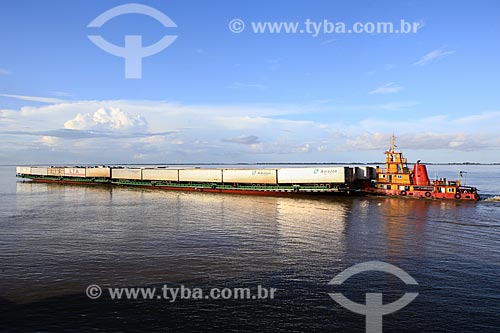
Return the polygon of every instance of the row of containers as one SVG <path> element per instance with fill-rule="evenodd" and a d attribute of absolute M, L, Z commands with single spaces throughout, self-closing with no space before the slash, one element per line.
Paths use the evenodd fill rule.
<path fill-rule="evenodd" d="M 337 167 L 308 167 L 265 169 L 226 169 L 204 168 L 179 169 L 163 168 L 139 168 L 105 167 L 17 167 L 16 171 L 17 175 L 44 177 L 68 177 L 91 178 L 106 178 L 112 180 L 155 181 L 197 183 L 230 183 L 275 185 L 282 184 L 319 184 L 328 183 L 347 184 L 362 180 L 369 180 L 377 178 L 375 168 L 367 166 L 352 167 L 344 166 Z"/>

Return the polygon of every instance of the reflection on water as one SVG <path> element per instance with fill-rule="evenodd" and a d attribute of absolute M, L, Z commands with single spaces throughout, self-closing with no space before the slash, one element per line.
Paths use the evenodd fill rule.
<path fill-rule="evenodd" d="M 227 308 L 211 308 L 210 316 L 226 322 L 230 312 L 235 319 L 257 314 L 267 328 L 277 325 L 284 329 L 293 321 L 304 331 L 347 330 L 365 327 L 362 316 L 350 314 L 338 307 L 329 299 L 327 282 L 345 268 L 362 261 L 381 260 L 400 266 L 416 279 L 422 288 L 416 301 L 389 322 L 396 332 L 417 326 L 417 331 L 429 330 L 426 319 L 433 317 L 435 331 L 467 331 L 468 326 L 487 332 L 498 319 L 494 304 L 498 304 L 500 248 L 500 216 L 498 202 L 468 203 L 373 197 L 279 198 L 167 191 L 105 186 L 78 186 L 19 182 L 12 186 L 12 178 L 6 178 L 0 210 L 0 263 L 2 268 L 0 297 L 5 304 L 22 304 L 39 313 L 38 303 L 56 297 L 80 296 L 89 284 L 94 283 L 104 286 L 147 286 L 168 283 L 215 286 L 271 284 L 280 287 L 282 298 L 264 308 L 249 303 Z M 111 304 L 107 310 L 94 310 L 95 303 L 85 303 L 85 309 L 72 310 L 89 316 L 120 311 Z M 156 305 L 141 305 L 141 316 L 157 311 Z M 201 303 L 195 306 L 200 321 L 207 320 L 201 313 L 209 310 Z M 43 303 L 43 315 L 50 319 L 53 310 Z M 184 305 L 181 314 L 191 317 L 191 305 Z M 166 330 L 160 318 L 153 316 L 148 319 Z M 466 322 L 450 322 L 449 318 L 473 318 Z M 369 280 L 375 288 L 381 280 Z M 471 315 L 479 305 L 482 312 Z M 357 284 L 354 289 L 365 290 Z"/>
<path fill-rule="evenodd" d="M 363 257 L 373 257 L 396 263 L 400 257 L 410 256 L 417 259 L 425 254 L 430 242 L 442 243 L 450 240 L 448 235 L 435 239 L 441 228 L 439 223 L 451 213 L 460 218 L 475 206 L 456 203 L 392 198 L 340 198 L 302 199 L 175 192 L 132 188 L 26 183 L 18 183 L 16 189 L 17 215 L 9 216 L 14 236 L 7 240 L 7 251 L 24 261 L 28 265 L 17 266 L 10 282 L 16 286 L 9 290 L 9 297 L 28 299 L 25 292 L 18 296 L 14 290 L 33 290 L 31 296 L 46 297 L 58 292 L 78 292 L 91 279 L 112 285 L 197 281 L 202 282 L 251 274 L 261 271 L 302 270 L 301 275 L 308 277 L 323 274 L 325 270 L 334 267 L 338 261 L 347 258 L 354 262 Z M 454 247 L 463 247 L 461 243 L 450 241 L 446 250 L 454 252 Z M 437 223 L 430 234 L 426 232 L 430 220 Z"/>
<path fill-rule="evenodd" d="M 320 266 L 322 258 L 334 258 L 344 251 L 344 232 L 347 209 L 345 202 L 267 197 L 255 197 L 160 191 L 130 188 L 79 186 L 72 186 L 53 184 L 17 183 L 17 215 L 9 217 L 20 240 L 9 239 L 9 252 L 27 261 L 28 265 L 16 268 L 16 276 L 3 281 L 13 285 L 8 294 L 9 298 L 25 301 L 65 292 L 80 292 L 90 279 L 111 285 L 135 285 L 164 282 L 200 282 L 252 274 L 260 271 L 269 272 L 309 266 L 311 270 L 325 268 Z M 319 255 L 316 261 L 310 262 L 310 258 Z M 72 278 L 69 282 L 62 274 Z M 35 262 L 44 266 L 30 265 Z"/>

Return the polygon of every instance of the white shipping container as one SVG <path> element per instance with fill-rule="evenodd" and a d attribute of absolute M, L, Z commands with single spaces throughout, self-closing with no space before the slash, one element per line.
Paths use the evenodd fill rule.
<path fill-rule="evenodd" d="M 65 176 L 65 168 L 60 168 L 50 167 L 52 168 L 48 168 L 48 170 L 47 174 L 50 176 Z"/>
<path fill-rule="evenodd" d="M 173 181 L 177 182 L 178 180 L 178 169 L 143 169 L 142 174 L 142 179 L 145 180 L 154 180 L 169 181 Z"/>
<path fill-rule="evenodd" d="M 31 167 L 16 167 L 16 174 L 31 174 Z"/>
<path fill-rule="evenodd" d="M 69 177 L 84 177 L 86 176 L 85 169 L 86 168 L 64 168 L 64 176 Z"/>
<path fill-rule="evenodd" d="M 190 182 L 222 182 L 222 169 L 179 169 L 179 181 Z"/>
<path fill-rule="evenodd" d="M 223 169 L 223 179 L 224 183 L 238 183 L 261 184 L 277 184 L 277 179 L 276 177 L 277 173 L 277 169 Z"/>
<path fill-rule="evenodd" d="M 31 174 L 34 175 L 47 176 L 48 172 L 46 167 L 32 167 L 31 170 Z"/>
<path fill-rule="evenodd" d="M 110 168 L 106 167 L 97 167 L 95 168 L 86 168 L 86 177 L 106 178 L 110 178 Z"/>
<path fill-rule="evenodd" d="M 114 179 L 122 179 L 137 180 L 141 180 L 142 178 L 142 169 L 137 169 L 125 168 L 121 169 L 117 168 L 112 168 L 111 173 L 111 177 Z"/>
<path fill-rule="evenodd" d="M 291 184 L 324 183 L 346 183 L 346 175 L 349 171 L 349 168 L 345 167 L 313 167 L 311 168 L 284 168 L 278 169 L 278 184 Z"/>

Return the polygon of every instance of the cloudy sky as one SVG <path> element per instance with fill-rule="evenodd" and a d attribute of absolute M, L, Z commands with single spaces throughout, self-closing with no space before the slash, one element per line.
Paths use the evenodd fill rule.
<path fill-rule="evenodd" d="M 355 162 L 380 161 L 393 133 L 399 146 L 411 161 L 448 162 L 500 162 L 500 3 L 496 1 L 272 1 L 195 1 L 187 0 L 137 1 L 155 8 L 168 16 L 178 27 L 166 27 L 154 18 L 139 14 L 127 14 L 113 18 L 98 28 L 88 27 L 89 23 L 108 9 L 128 3 L 124 1 L 21 1 L 2 1 L 0 15 L 0 164 L 119 163 Z M 315 22 L 344 22 L 348 27 L 356 22 L 417 22 L 420 28 L 413 34 L 364 33 L 360 34 L 321 33 L 316 36 L 306 33 L 254 33 L 251 22 L 304 22 L 308 19 Z M 163 51 L 142 60 L 142 77 L 138 79 L 125 78 L 124 59 L 105 52 L 90 41 L 87 35 L 100 35 L 110 43 L 123 46 L 125 35 L 141 35 L 143 46 L 152 45 L 166 35 L 174 35 L 178 38 Z M 232 33 L 228 25 L 235 17 L 245 22 L 245 31 Z"/>

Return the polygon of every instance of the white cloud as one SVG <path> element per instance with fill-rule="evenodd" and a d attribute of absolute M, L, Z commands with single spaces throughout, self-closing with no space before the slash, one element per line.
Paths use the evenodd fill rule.
<path fill-rule="evenodd" d="M 257 136 L 252 135 L 248 136 L 243 135 L 241 136 L 233 137 L 231 138 L 227 138 L 223 139 L 223 141 L 228 142 L 240 144 L 250 145 L 259 143 L 259 140 Z"/>
<path fill-rule="evenodd" d="M 90 114 L 86 114 L 82 115 L 83 114 L 78 113 L 76 117 L 73 119 L 69 120 L 64 123 L 64 128 L 69 129 L 74 129 L 81 130 L 91 128 L 94 123 Z"/>
<path fill-rule="evenodd" d="M 104 130 L 102 129 L 119 130 L 142 130 L 146 129 L 147 125 L 146 119 L 139 115 L 135 116 L 131 116 L 118 108 L 109 107 L 111 108 L 100 108 L 92 115 L 88 114 L 82 114 L 78 113 L 74 119 L 69 120 L 64 123 L 64 128 L 69 129 L 82 130 L 97 129 Z"/>
<path fill-rule="evenodd" d="M 143 138 L 141 138 L 140 141 L 145 143 L 154 144 L 164 143 L 166 140 L 166 136 L 164 135 L 153 135 Z"/>
<path fill-rule="evenodd" d="M 403 87 L 396 84 L 392 82 L 390 82 L 369 92 L 369 94 L 380 94 L 395 93 L 399 92 L 404 89 Z"/>
<path fill-rule="evenodd" d="M 256 152 L 263 152 L 264 148 L 263 143 L 255 143 L 250 145 L 251 151 Z"/>
<path fill-rule="evenodd" d="M 451 148 L 457 148 L 459 147 L 464 146 L 465 142 L 463 141 L 450 141 L 448 145 Z"/>
<path fill-rule="evenodd" d="M 272 130 L 276 128 L 287 129 L 292 130 L 298 128 L 303 128 L 307 126 L 312 126 L 315 122 L 304 120 L 296 120 L 278 119 L 267 116 L 260 116 L 256 117 L 244 116 L 237 117 L 229 116 L 222 116 L 220 117 L 215 117 L 212 121 L 216 122 L 217 126 L 221 126 L 228 130 L 261 130 L 265 129 Z"/>
<path fill-rule="evenodd" d="M 42 136 L 39 141 L 40 142 L 45 145 L 48 146 L 52 147 L 57 146 L 60 144 L 60 139 L 56 137 L 50 136 Z"/>
<path fill-rule="evenodd" d="M 391 133 L 396 130 L 397 142 L 403 150 L 426 150 L 424 155 L 441 157 L 437 152 L 445 149 L 456 152 L 456 156 L 480 156 L 483 151 L 485 160 L 499 159 L 490 152 L 500 150 L 500 138 L 498 132 L 500 111 L 472 112 L 458 116 L 448 115 L 419 116 L 419 112 L 412 112 L 407 118 L 384 116 L 384 111 L 400 110 L 408 107 L 408 103 L 389 103 L 382 105 L 325 105 L 299 105 L 295 106 L 255 104 L 239 105 L 188 105 L 163 101 L 113 100 L 96 100 L 67 102 L 49 105 L 23 107 L 19 110 L 0 110 L 1 127 L 0 136 L 3 143 L 10 142 L 0 147 L 0 161 L 13 163 L 28 158 L 30 163 L 40 163 L 65 161 L 72 163 L 130 163 L 136 156 L 149 163 L 162 163 L 169 161 L 180 163 L 215 162 L 298 162 L 365 161 L 370 155 L 379 160 L 383 151 L 388 148 Z M 308 116 L 308 112 L 316 110 L 333 113 L 339 117 L 329 117 L 332 121 L 328 122 Z M 353 121 L 349 114 L 355 111 L 375 111 L 371 117 Z M 292 114 L 294 119 L 284 119 Z M 40 140 L 33 141 L 33 136 Z"/>
<path fill-rule="evenodd" d="M 351 150 L 382 150 L 388 148 L 388 143 L 390 139 L 390 135 L 378 132 L 372 133 L 368 132 L 361 135 L 355 136 L 346 140 L 344 145 L 338 149 L 347 151 Z"/>
<path fill-rule="evenodd" d="M 4 94 L 0 94 L 0 96 L 5 97 L 28 101 L 46 103 L 55 104 L 64 102 L 64 100 L 57 98 L 48 97 L 32 96 L 22 95 Z"/>
<path fill-rule="evenodd" d="M 441 58 L 448 55 L 455 53 L 457 51 L 451 50 L 447 50 L 443 48 L 439 48 L 432 51 L 426 54 L 413 64 L 415 65 L 422 66 L 426 65 L 431 62 Z"/>
<path fill-rule="evenodd" d="M 270 118 L 258 116 L 258 117 L 245 116 L 239 117 L 226 116 L 217 117 L 217 122 L 221 125 L 227 129 L 236 129 L 240 130 L 261 128 L 270 124 L 272 121 Z"/>
<path fill-rule="evenodd" d="M 330 109 L 340 111 L 353 111 L 351 112 L 360 111 L 401 111 L 412 108 L 416 107 L 419 103 L 410 101 L 408 102 L 392 102 L 380 104 L 369 104 L 349 105 L 345 105 L 331 106 Z"/>
<path fill-rule="evenodd" d="M 484 149 L 485 147 L 496 148 L 500 148 L 500 145 L 487 135 L 457 132 L 451 133 L 442 133 L 428 132 L 418 133 L 407 132 L 397 135 L 397 145 L 405 150 L 430 150 L 451 149 L 461 151 L 473 151 L 479 149 Z M 347 150 L 377 150 L 379 151 L 388 149 L 392 133 L 383 132 L 365 132 L 365 133 L 347 140 L 345 145 L 340 149 Z"/>
<path fill-rule="evenodd" d="M 295 150 L 296 152 L 300 153 L 304 153 L 309 152 L 310 146 L 311 145 L 307 143 L 296 147 Z"/>
<path fill-rule="evenodd" d="M 500 111 L 495 111 L 491 112 L 485 112 L 478 114 L 473 115 L 469 115 L 458 118 L 453 121 L 454 124 L 469 125 L 482 122 L 485 123 L 492 121 L 498 126 L 498 122 L 500 121 Z"/>
<path fill-rule="evenodd" d="M 500 122 L 500 111 L 491 111 L 489 112 L 484 112 L 453 117 L 449 115 L 418 116 L 418 114 L 408 115 L 407 119 L 397 120 L 397 119 L 389 121 L 383 117 L 372 117 L 361 120 L 357 125 L 360 130 L 367 131 L 372 131 L 374 130 L 392 133 L 396 128 L 398 133 L 413 133 L 417 130 L 439 133 L 452 133 L 456 132 L 471 133 L 494 133 L 492 137 L 498 137 L 498 125 Z"/>
<path fill-rule="evenodd" d="M 133 155 L 133 159 L 138 160 L 142 160 L 146 158 L 146 155 L 141 153 L 138 153 Z"/>
<path fill-rule="evenodd" d="M 0 75 L 11 75 L 12 73 L 12 72 L 6 69 L 2 68 L 0 68 Z"/>

